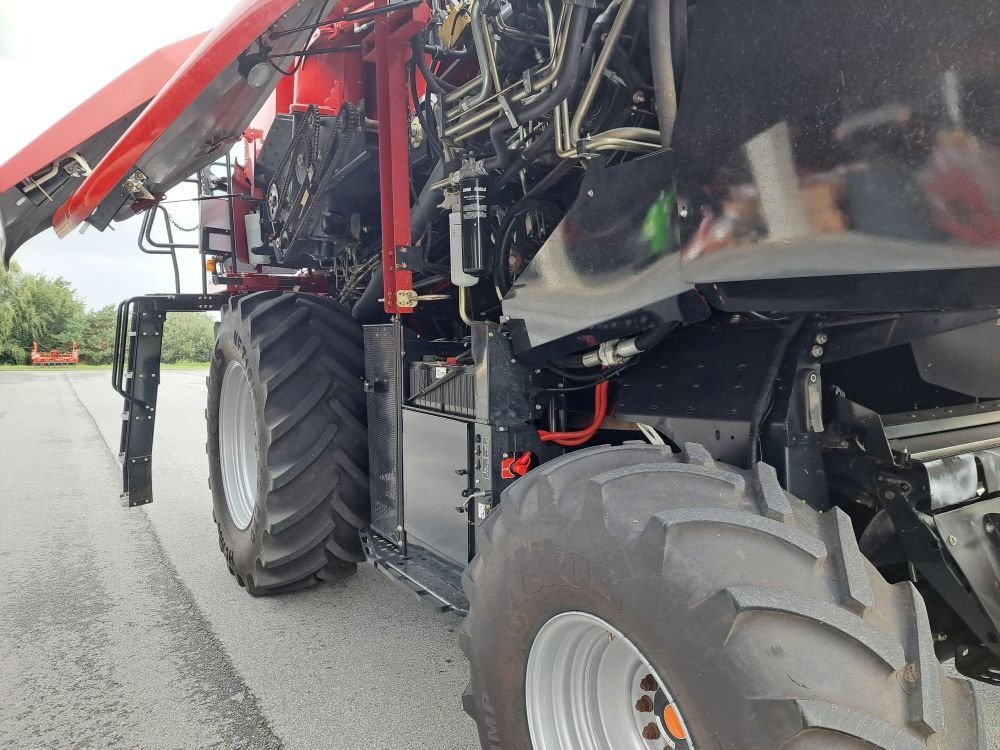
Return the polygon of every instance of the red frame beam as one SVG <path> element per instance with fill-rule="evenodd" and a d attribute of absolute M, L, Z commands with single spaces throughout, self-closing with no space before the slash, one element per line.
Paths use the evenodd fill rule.
<path fill-rule="evenodd" d="M 400 305 L 397 293 L 412 291 L 412 273 L 399 268 L 396 257 L 397 249 L 410 244 L 409 145 L 409 121 L 407 107 L 408 98 L 405 65 L 410 53 L 409 39 L 429 23 L 430 7 L 423 4 L 378 16 L 375 21 L 374 47 L 366 57 L 375 59 L 380 177 L 382 241 L 382 264 L 384 283 L 384 308 L 388 314 L 411 313 L 415 303 Z M 375 7 L 385 7 L 390 4 L 387 0 L 376 0 Z"/>

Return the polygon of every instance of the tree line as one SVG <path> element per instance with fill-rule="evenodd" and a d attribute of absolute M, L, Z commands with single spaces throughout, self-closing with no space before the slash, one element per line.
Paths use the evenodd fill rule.
<path fill-rule="evenodd" d="M 13 263 L 8 271 L 0 266 L 0 364 L 29 364 L 33 341 L 37 341 L 41 350 L 58 349 L 68 351 L 74 341 L 78 342 L 81 362 L 92 364 L 110 364 L 113 356 L 116 310 L 113 304 L 97 310 L 88 310 L 66 279 L 25 272 Z M 184 361 L 205 362 L 210 359 L 214 344 L 213 320 L 207 315 L 201 313 L 169 314 L 164 328 L 162 362 L 169 363 Z"/>

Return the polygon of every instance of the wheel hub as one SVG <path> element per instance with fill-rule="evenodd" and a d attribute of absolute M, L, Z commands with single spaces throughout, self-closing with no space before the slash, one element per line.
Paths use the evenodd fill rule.
<path fill-rule="evenodd" d="M 242 530 L 249 526 L 253 516 L 257 496 L 258 466 L 256 425 L 254 400 L 248 376 L 241 363 L 234 361 L 228 364 L 223 376 L 221 390 L 219 424 L 219 449 L 223 487 L 228 510 L 235 525 Z"/>
<path fill-rule="evenodd" d="M 543 625 L 532 644 L 527 666 L 525 692 L 529 728 L 534 750 L 694 750 L 680 711 L 663 681 L 634 644 L 619 631 L 599 617 L 584 612 L 566 612 L 555 616 Z"/>

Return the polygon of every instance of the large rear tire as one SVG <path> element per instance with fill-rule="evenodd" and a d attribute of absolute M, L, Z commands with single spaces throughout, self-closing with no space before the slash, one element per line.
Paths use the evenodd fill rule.
<path fill-rule="evenodd" d="M 361 329 L 347 309 L 319 296 L 299 293 L 263 292 L 232 299 L 222 312 L 208 382 L 208 453 L 214 512 L 221 547 L 231 574 L 253 595 L 282 593 L 308 587 L 319 580 L 351 573 L 364 558 L 357 531 L 368 523 L 367 437 L 363 383 L 364 361 Z"/>
<path fill-rule="evenodd" d="M 923 600 L 910 583 L 889 585 L 859 552 L 849 519 L 838 509 L 821 515 L 782 491 L 770 466 L 746 472 L 715 463 L 702 447 L 689 445 L 679 457 L 657 446 L 628 445 L 581 450 L 544 465 L 512 485 L 479 530 L 479 553 L 467 569 L 464 583 L 471 605 L 459 641 L 470 662 L 471 681 L 464 705 L 478 723 L 482 747 L 494 750 L 659 750 L 676 747 L 757 749 L 802 748 L 965 749 L 983 747 L 971 683 L 944 675 L 936 659 Z"/>

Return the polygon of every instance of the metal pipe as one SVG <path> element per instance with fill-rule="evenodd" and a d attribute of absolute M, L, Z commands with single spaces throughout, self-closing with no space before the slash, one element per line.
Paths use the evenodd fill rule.
<path fill-rule="evenodd" d="M 471 328 L 474 322 L 467 313 L 467 300 L 468 296 L 467 287 L 459 286 L 458 305 L 460 317 L 464 324 Z"/>
<path fill-rule="evenodd" d="M 677 113 L 676 83 L 674 76 L 671 42 L 671 0 L 649 0 L 648 18 L 649 26 L 649 42 L 655 101 L 659 123 L 660 143 L 665 148 L 671 145 L 674 125 Z"/>
<path fill-rule="evenodd" d="M 536 93 L 552 83 L 556 78 L 565 46 L 565 38 L 568 30 L 566 5 L 564 6 L 557 27 L 549 3 L 545 2 L 544 6 L 552 37 L 552 54 L 548 62 L 536 71 L 537 78 L 532 81 L 531 94 Z M 484 127 L 480 127 L 469 133 L 464 132 L 466 128 L 487 118 L 494 118 L 504 110 L 499 102 L 469 117 L 469 108 L 463 101 L 463 106 L 451 108 L 446 114 L 447 120 L 463 119 L 445 130 L 445 137 L 462 135 L 460 140 L 488 129 L 488 124 Z M 514 92 L 508 101 L 512 103 L 520 102 L 529 95 L 524 89 L 520 81 L 495 94 L 487 97 L 480 104 L 484 104 L 509 92 Z M 467 83 L 444 98 L 446 102 L 450 102 L 460 89 L 470 85 Z M 482 76 L 478 76 L 475 80 L 481 80 Z"/>
<path fill-rule="evenodd" d="M 474 0 L 470 11 L 473 40 L 481 72 L 480 91 L 462 100 L 460 105 L 461 109 L 466 110 L 477 105 L 486 99 L 489 94 L 492 81 L 488 73 L 490 63 L 487 48 L 488 41 L 485 36 L 484 31 L 482 12 L 482 7 L 485 0 Z"/>
<path fill-rule="evenodd" d="M 493 88 L 493 90 L 499 92 L 502 88 L 496 62 L 495 55 L 494 39 L 489 27 L 487 19 L 482 17 L 483 34 L 486 41 L 486 55 L 488 62 Z"/>
<path fill-rule="evenodd" d="M 589 80 L 583 91 L 567 135 L 569 145 L 577 143 L 580 139 L 580 130 L 592 104 L 612 54 L 623 32 L 626 22 L 635 0 L 620 0 L 620 6 L 613 23 L 604 42 Z"/>

